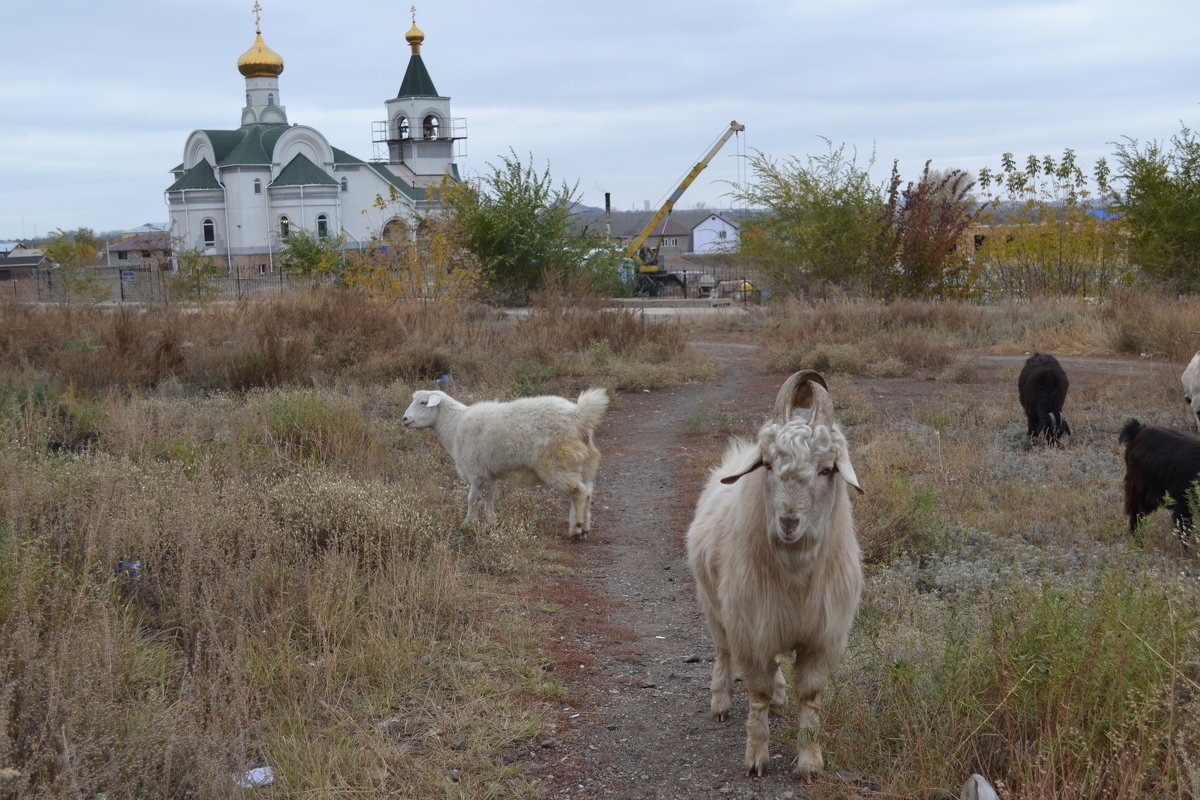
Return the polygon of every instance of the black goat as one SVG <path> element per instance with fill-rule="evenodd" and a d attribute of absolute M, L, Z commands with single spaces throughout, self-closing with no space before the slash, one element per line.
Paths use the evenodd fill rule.
<path fill-rule="evenodd" d="M 1145 426 L 1135 419 L 1130 419 L 1123 426 L 1117 439 L 1125 446 L 1126 475 L 1124 479 L 1125 507 L 1131 533 L 1135 531 L 1139 520 L 1154 511 L 1166 501 L 1171 509 L 1173 525 L 1181 535 L 1186 535 L 1192 528 L 1190 501 L 1194 482 L 1200 474 L 1200 439 L 1177 430 L 1154 426 Z"/>
<path fill-rule="evenodd" d="M 1066 375 L 1058 361 L 1052 355 L 1036 353 L 1028 358 L 1018 378 L 1018 395 L 1028 421 L 1028 436 L 1033 440 L 1043 436 L 1047 442 L 1059 442 L 1062 436 L 1071 434 L 1070 428 L 1061 413 L 1069 385 Z"/>

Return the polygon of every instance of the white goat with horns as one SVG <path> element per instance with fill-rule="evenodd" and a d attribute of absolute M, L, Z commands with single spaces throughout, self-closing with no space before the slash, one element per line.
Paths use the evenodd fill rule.
<path fill-rule="evenodd" d="M 402 419 L 404 427 L 431 427 L 454 461 L 457 472 L 469 485 L 466 523 L 480 520 L 481 511 L 489 522 L 495 519 L 495 481 L 510 477 L 527 484 L 543 483 L 566 494 L 570 500 L 568 535 L 582 540 L 590 530 L 590 511 L 594 481 L 600 457 L 592 436 L 610 402 L 605 389 L 593 388 L 581 392 L 576 403 L 558 396 L 541 396 L 504 402 L 486 401 L 467 406 L 441 391 L 418 390 Z"/>
<path fill-rule="evenodd" d="M 720 723 L 729 717 L 734 670 L 744 681 L 749 697 L 744 774 L 762 776 L 768 761 L 768 706 L 787 703 L 787 687 L 776 657 L 794 655 L 795 699 L 799 704 L 796 772 L 807 779 L 825 767 L 819 742 L 819 693 L 846 649 L 849 632 L 858 607 L 863 579 L 847 484 L 862 492 L 850 460 L 846 438 L 834 419 L 832 402 L 821 374 L 806 370 L 790 376 L 779 391 L 771 418 L 759 429 L 756 442 L 734 440 L 702 492 L 687 537 L 688 560 L 716 650 L 711 686 L 711 712 Z M 793 409 L 811 403 L 811 414 L 793 417 Z"/>

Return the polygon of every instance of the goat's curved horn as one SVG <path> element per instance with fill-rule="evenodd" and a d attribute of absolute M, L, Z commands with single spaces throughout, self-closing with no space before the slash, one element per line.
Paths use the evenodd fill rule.
<path fill-rule="evenodd" d="M 810 424 L 820 421 L 828 422 L 832 415 L 832 403 L 828 395 L 826 382 L 821 374 L 813 370 L 802 370 L 795 373 L 786 380 L 777 395 L 774 408 L 774 415 L 780 424 L 786 423 L 791 417 L 796 407 L 812 407 L 813 411 Z"/>

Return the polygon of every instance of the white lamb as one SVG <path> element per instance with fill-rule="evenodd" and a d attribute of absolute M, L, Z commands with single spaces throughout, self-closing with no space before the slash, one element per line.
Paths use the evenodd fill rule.
<path fill-rule="evenodd" d="M 503 402 L 488 401 L 465 405 L 441 391 L 417 390 L 401 421 L 407 427 L 431 427 L 453 459 L 458 475 L 469 483 L 467 523 L 479 521 L 481 512 L 488 522 L 495 521 L 495 482 L 509 477 L 526 484 L 541 483 L 565 493 L 570 499 L 568 535 L 581 540 L 590 532 L 590 507 L 600 455 L 592 436 L 610 402 L 605 389 L 594 388 L 583 391 L 575 402 L 556 396 L 542 396 Z"/>
<path fill-rule="evenodd" d="M 786 686 L 776 660 L 779 655 L 794 655 L 795 700 L 799 703 L 796 772 L 806 778 L 823 769 L 824 759 L 817 738 L 819 727 L 819 692 L 844 652 L 861 593 L 863 578 L 847 486 L 860 490 L 843 433 L 834 421 L 832 402 L 819 374 L 808 370 L 789 377 L 778 394 L 772 418 L 760 428 L 756 442 L 734 441 L 703 490 L 687 535 L 687 552 L 698 595 L 717 650 L 711 685 L 711 712 L 718 722 L 728 719 L 735 671 L 743 679 L 749 698 L 744 769 L 747 776 L 762 776 L 768 761 L 768 705 L 786 703 Z M 811 399 L 812 413 L 793 417 L 793 409 Z"/>

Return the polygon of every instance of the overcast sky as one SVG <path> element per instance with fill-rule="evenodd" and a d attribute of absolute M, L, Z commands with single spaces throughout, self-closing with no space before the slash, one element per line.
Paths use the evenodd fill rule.
<path fill-rule="evenodd" d="M 874 154 L 880 183 L 898 158 L 904 179 L 917 178 L 926 159 L 939 169 L 996 167 L 1002 153 L 1056 155 L 1070 146 L 1088 166 L 1124 137 L 1165 141 L 1183 124 L 1200 125 L 1200 3 L 1195 0 L 1009 0 L 983 3 L 972 0 L 803 0 L 540 2 L 534 0 L 417 2 L 417 23 L 427 36 L 421 55 L 439 92 L 450 97 L 452 114 L 467 124 L 463 174 L 478 174 L 511 150 L 580 189 L 584 203 L 601 207 L 606 190 L 618 211 L 659 205 L 732 119 L 747 125 L 684 195 L 679 207 L 729 206 L 727 182 L 745 177 L 743 153 L 756 149 L 780 158 L 825 152 L 823 137 L 857 151 L 862 165 Z M 0 240 L 26 238 L 62 229 L 122 230 L 168 219 L 163 194 L 192 129 L 238 127 L 245 88 L 235 60 L 254 42 L 253 0 L 126 0 L 118 5 L 79 0 L 6 3 L 0 68 Z M 396 94 L 408 61 L 409 5 L 371 0 L 262 0 L 263 40 L 286 60 L 279 91 L 291 122 L 316 127 L 335 146 L 367 160 L 373 156 L 372 123 L 384 119 L 384 101 Z"/>

